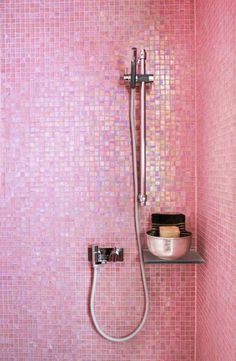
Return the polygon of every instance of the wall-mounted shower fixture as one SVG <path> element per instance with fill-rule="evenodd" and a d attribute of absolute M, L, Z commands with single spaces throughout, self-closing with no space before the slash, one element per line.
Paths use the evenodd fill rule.
<path fill-rule="evenodd" d="M 143 82 L 147 84 L 148 83 L 152 83 L 154 81 L 154 77 L 153 74 L 138 74 L 137 76 L 136 74 L 136 79 L 135 84 L 138 85 L 136 84 L 141 84 Z M 129 82 L 130 84 L 131 75 L 129 74 L 124 74 L 123 79 L 124 80 L 126 81 L 124 82 Z"/>
<path fill-rule="evenodd" d="M 140 262 L 140 268 L 143 286 L 144 296 L 144 309 L 142 319 L 135 329 L 128 335 L 121 337 L 113 337 L 104 332 L 98 323 L 95 312 L 95 297 L 98 272 L 100 265 L 110 261 L 123 261 L 123 248 L 100 248 L 96 245 L 93 245 L 92 249 L 90 249 L 89 260 L 92 260 L 93 272 L 92 285 L 90 297 L 90 310 L 93 322 L 97 332 L 109 341 L 118 342 L 127 341 L 136 336 L 138 332 L 142 329 L 146 321 L 149 309 L 149 297 L 144 267 L 144 263 L 142 255 L 139 205 L 145 206 L 146 202 L 146 174 L 145 170 L 146 166 L 146 149 L 145 132 L 146 110 L 146 104 L 145 89 L 146 83 L 149 83 L 153 81 L 153 74 L 146 74 L 145 64 L 146 58 L 146 53 L 144 49 L 140 52 L 140 57 L 137 61 L 137 49 L 133 47 L 132 51 L 131 70 L 130 74 L 124 75 L 124 79 L 128 81 L 130 85 L 130 115 L 132 154 L 133 175 L 134 193 L 134 216 L 135 232 L 139 256 Z M 140 177 L 138 177 L 136 129 L 136 107 L 135 105 L 136 89 L 137 84 L 141 84 L 141 102 L 140 145 Z M 137 75 L 137 64 L 140 64 L 140 73 Z M 140 178 L 140 187 L 138 181 Z"/>
<path fill-rule="evenodd" d="M 154 78 L 153 74 L 146 74 L 146 53 L 145 48 L 141 50 L 139 59 L 137 61 L 137 49 L 132 47 L 133 53 L 133 57 L 131 63 L 131 74 L 125 74 L 123 78 L 126 81 L 130 83 L 131 89 L 135 89 L 137 84 L 140 84 L 141 88 L 140 93 L 141 94 L 140 111 L 140 160 L 139 189 L 138 200 L 141 205 L 142 206 L 146 205 L 147 198 L 146 191 L 146 84 L 154 82 Z M 137 65 L 140 64 L 140 73 L 137 74 Z"/>
<path fill-rule="evenodd" d="M 88 248 L 88 260 L 92 262 L 93 266 L 98 265 L 105 264 L 108 262 L 122 262 L 124 259 L 124 249 L 115 247 L 113 248 L 101 248 L 97 245 L 93 245 L 92 248 Z"/>

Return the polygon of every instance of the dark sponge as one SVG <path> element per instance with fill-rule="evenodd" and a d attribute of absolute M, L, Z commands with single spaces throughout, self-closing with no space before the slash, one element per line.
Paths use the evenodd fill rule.
<path fill-rule="evenodd" d="M 152 224 L 169 225 L 175 225 L 180 223 L 184 223 L 185 225 L 185 215 L 183 214 L 164 214 L 154 213 L 156 214 L 152 214 Z"/>

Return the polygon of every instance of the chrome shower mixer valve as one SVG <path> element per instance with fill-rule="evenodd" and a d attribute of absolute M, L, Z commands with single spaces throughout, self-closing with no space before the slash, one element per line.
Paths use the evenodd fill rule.
<path fill-rule="evenodd" d="M 113 248 L 101 248 L 96 245 L 93 245 L 92 248 L 88 248 L 88 260 L 92 262 L 93 266 L 98 265 L 105 264 L 108 262 L 122 262 L 124 259 L 124 249 L 115 247 Z"/>

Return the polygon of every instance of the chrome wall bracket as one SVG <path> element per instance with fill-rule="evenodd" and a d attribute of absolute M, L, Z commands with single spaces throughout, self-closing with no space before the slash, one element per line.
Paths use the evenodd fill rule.
<path fill-rule="evenodd" d="M 94 246 L 88 248 L 88 260 L 92 262 L 94 267 L 94 265 L 97 265 L 105 264 L 108 262 L 122 262 L 124 259 L 124 249 L 115 247 L 113 248 L 101 248 L 96 245 L 92 245 Z"/>
<path fill-rule="evenodd" d="M 136 75 L 136 83 L 141 84 L 142 82 L 147 83 L 152 83 L 154 80 L 154 75 L 152 74 L 140 74 Z M 126 82 L 130 82 L 131 80 L 131 74 L 124 74 L 123 79 Z"/>

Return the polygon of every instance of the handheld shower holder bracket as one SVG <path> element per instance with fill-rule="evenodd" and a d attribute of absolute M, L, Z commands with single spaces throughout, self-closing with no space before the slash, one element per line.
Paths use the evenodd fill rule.
<path fill-rule="evenodd" d="M 136 84 L 141 84 L 142 82 L 147 83 L 152 83 L 154 80 L 154 75 L 152 74 L 140 74 L 136 75 Z M 131 74 L 124 74 L 123 79 L 125 81 L 129 83 L 131 82 Z"/>

